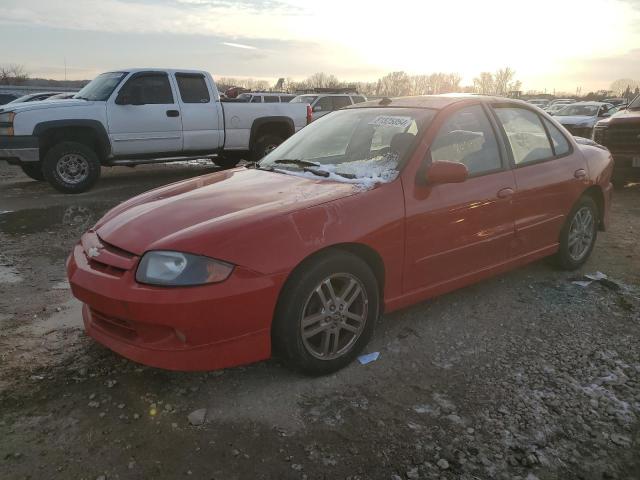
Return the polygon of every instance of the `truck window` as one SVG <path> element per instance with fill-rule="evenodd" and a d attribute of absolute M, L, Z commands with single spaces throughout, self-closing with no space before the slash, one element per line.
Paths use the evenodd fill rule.
<path fill-rule="evenodd" d="M 365 99 L 361 96 L 353 96 L 352 99 L 354 103 L 361 103 L 365 101 Z"/>
<path fill-rule="evenodd" d="M 181 98 L 184 103 L 208 103 L 210 99 L 209 93 L 204 76 L 200 74 L 180 73 L 175 74 Z"/>
<path fill-rule="evenodd" d="M 318 99 L 317 103 L 314 106 L 314 108 L 318 106 L 321 107 L 321 111 L 325 112 L 334 110 L 333 105 L 333 101 L 332 97 L 328 96 L 326 96 Z"/>
<path fill-rule="evenodd" d="M 251 100 L 251 103 L 262 103 L 262 97 L 260 96 L 253 96 Z"/>
<path fill-rule="evenodd" d="M 279 103 L 279 97 L 277 96 L 264 96 L 263 99 L 264 103 Z"/>
<path fill-rule="evenodd" d="M 166 73 L 159 72 L 157 73 L 145 73 L 134 77 L 127 81 L 123 88 L 124 93 L 130 93 L 135 89 L 139 89 L 143 103 L 146 104 L 173 104 L 174 102 L 172 91 L 169 82 L 168 77 Z"/>
<path fill-rule="evenodd" d="M 333 110 L 335 110 L 348 106 L 352 104 L 350 97 L 346 96 L 335 96 L 337 97 L 333 97 Z"/>

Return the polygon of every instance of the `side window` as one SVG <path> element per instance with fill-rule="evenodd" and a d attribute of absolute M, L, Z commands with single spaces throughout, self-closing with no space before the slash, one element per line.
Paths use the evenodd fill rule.
<path fill-rule="evenodd" d="M 174 101 L 172 92 L 167 75 L 163 73 L 150 73 L 137 76 L 129 80 L 123 88 L 129 94 L 137 90 L 143 103 L 146 104 L 173 104 Z"/>
<path fill-rule="evenodd" d="M 365 99 L 361 96 L 353 96 L 352 99 L 354 103 L 361 103 L 365 101 Z"/>
<path fill-rule="evenodd" d="M 251 103 L 262 103 L 262 97 L 257 95 L 251 98 Z"/>
<path fill-rule="evenodd" d="M 350 97 L 346 96 L 336 96 L 338 97 L 333 97 L 333 109 L 335 110 L 348 106 L 352 104 Z"/>
<path fill-rule="evenodd" d="M 557 127 L 550 122 L 546 119 L 543 120 L 549 133 L 553 144 L 553 148 L 556 156 L 561 156 L 566 154 L 570 151 L 570 147 L 568 142 L 566 138 Z"/>
<path fill-rule="evenodd" d="M 291 100 L 296 97 L 291 95 L 284 96 L 284 95 L 280 97 L 280 101 L 283 103 L 287 103 L 291 101 Z"/>
<path fill-rule="evenodd" d="M 527 109 L 515 107 L 496 107 L 495 110 L 498 117 L 503 126 L 509 141 L 516 165 L 528 163 L 551 158 L 554 156 L 552 149 L 540 118 L 537 114 Z"/>
<path fill-rule="evenodd" d="M 319 106 L 320 107 L 322 112 L 332 111 L 334 109 L 333 106 L 333 97 L 327 96 L 323 97 L 321 97 L 314 106 L 314 108 Z"/>
<path fill-rule="evenodd" d="M 475 175 L 502 169 L 500 154 L 496 138 L 492 127 L 483 109 L 479 104 L 469 107 L 463 108 L 455 112 L 448 118 L 440 129 L 431 146 L 431 156 L 433 161 L 443 160 L 464 163 L 467 167 L 470 175 Z"/>
<path fill-rule="evenodd" d="M 181 98 L 184 103 L 207 103 L 210 101 L 210 97 L 204 76 L 199 74 L 190 74 L 178 73 L 175 75 L 177 82 Z"/>
<path fill-rule="evenodd" d="M 277 96 L 264 96 L 263 99 L 264 103 L 279 103 L 279 97 Z"/>

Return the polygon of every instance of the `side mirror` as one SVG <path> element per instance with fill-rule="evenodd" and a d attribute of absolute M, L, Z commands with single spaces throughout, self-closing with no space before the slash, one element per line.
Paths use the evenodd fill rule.
<path fill-rule="evenodd" d="M 318 105 L 317 105 L 313 107 L 313 112 L 317 112 L 322 111 L 322 107 Z"/>
<path fill-rule="evenodd" d="M 426 180 L 427 184 L 435 184 L 458 183 L 464 182 L 468 177 L 468 171 L 466 166 L 460 162 L 442 161 L 434 161 L 426 170 Z"/>

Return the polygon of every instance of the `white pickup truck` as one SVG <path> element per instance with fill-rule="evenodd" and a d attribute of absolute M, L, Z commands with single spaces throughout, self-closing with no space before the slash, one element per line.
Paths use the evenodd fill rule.
<path fill-rule="evenodd" d="M 242 156 L 249 154 L 253 160 L 259 159 L 284 140 L 310 122 L 312 113 L 306 104 L 274 103 L 222 103 L 216 86 L 210 74 L 202 71 L 165 69 L 128 69 L 101 74 L 81 90 L 73 99 L 0 106 L 0 159 L 19 165 L 30 178 L 47 181 L 57 190 L 67 193 L 78 193 L 90 189 L 99 179 L 101 166 L 133 165 L 208 157 L 221 166 L 234 166 Z"/>

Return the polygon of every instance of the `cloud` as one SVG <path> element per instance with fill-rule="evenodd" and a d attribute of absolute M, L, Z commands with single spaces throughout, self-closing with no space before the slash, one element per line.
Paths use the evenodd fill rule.
<path fill-rule="evenodd" d="M 253 50 L 257 49 L 257 47 L 236 43 L 226 42 L 222 42 L 222 44 L 227 46 L 237 48 L 244 49 Z"/>

